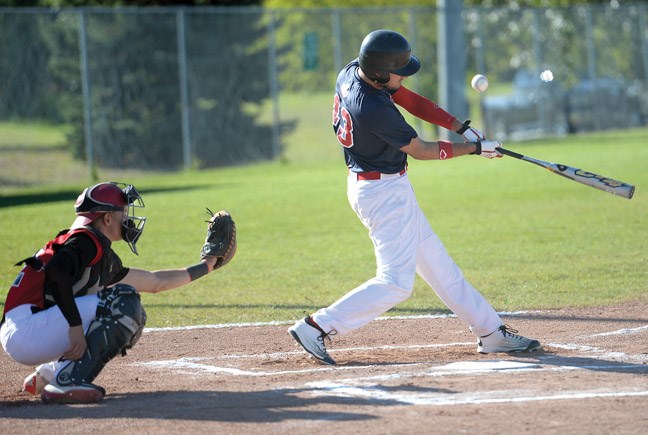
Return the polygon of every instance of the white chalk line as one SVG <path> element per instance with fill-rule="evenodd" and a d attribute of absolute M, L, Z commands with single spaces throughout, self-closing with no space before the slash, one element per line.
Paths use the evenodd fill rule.
<path fill-rule="evenodd" d="M 645 353 L 637 355 L 628 354 L 623 352 L 615 351 L 609 351 L 601 349 L 597 347 L 587 345 L 571 344 L 550 343 L 548 346 L 568 350 L 574 350 L 584 352 L 579 356 L 584 357 L 598 359 L 609 359 L 640 364 L 648 363 L 648 353 Z M 558 355 L 552 358 L 560 358 Z"/>
<path fill-rule="evenodd" d="M 522 392 L 527 395 L 515 396 L 515 391 L 507 390 L 461 393 L 449 394 L 445 392 L 397 393 L 391 390 L 387 390 L 378 385 L 361 387 L 344 385 L 329 381 L 323 381 L 306 384 L 315 390 L 310 393 L 316 397 L 331 396 L 336 397 L 359 398 L 376 401 L 388 401 L 408 405 L 446 406 L 451 405 L 497 404 L 510 403 L 517 403 L 556 400 L 573 400 L 595 398 L 611 398 L 648 396 L 648 391 L 638 391 L 634 390 L 624 391 L 593 390 L 589 391 L 573 391 L 539 395 L 531 391 Z"/>
<path fill-rule="evenodd" d="M 322 372 L 334 372 L 356 370 L 360 370 L 377 367 L 385 367 L 385 365 L 371 365 L 343 366 L 319 366 L 307 369 L 271 371 L 247 370 L 242 370 L 237 368 L 216 366 L 197 362 L 198 361 L 212 358 L 182 358 L 175 360 L 151 361 L 140 363 L 134 363 L 133 365 L 157 368 L 170 369 L 177 373 L 181 370 L 193 369 L 192 374 L 203 373 L 220 373 L 235 376 L 260 377 L 309 373 Z M 427 363 L 403 363 L 399 364 L 392 364 L 386 365 L 391 368 L 410 367 L 420 365 L 430 365 Z"/>
<path fill-rule="evenodd" d="M 633 334 L 646 330 L 648 330 L 648 325 L 645 325 L 640 327 L 634 328 L 626 328 L 615 331 L 608 332 L 590 335 L 593 337 L 605 336 L 622 335 L 626 335 Z"/>

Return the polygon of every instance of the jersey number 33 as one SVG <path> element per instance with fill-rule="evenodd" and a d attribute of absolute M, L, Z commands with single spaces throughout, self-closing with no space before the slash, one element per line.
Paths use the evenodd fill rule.
<path fill-rule="evenodd" d="M 353 146 L 353 124 L 352 119 L 347 109 L 341 105 L 340 99 L 337 92 L 334 97 L 334 102 L 332 114 L 332 120 L 334 131 L 340 144 L 344 147 L 349 148 Z"/>

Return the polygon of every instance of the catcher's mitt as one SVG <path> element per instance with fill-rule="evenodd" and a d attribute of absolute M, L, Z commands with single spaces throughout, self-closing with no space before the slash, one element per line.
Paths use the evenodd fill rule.
<path fill-rule="evenodd" d="M 206 239 L 201 251 L 201 259 L 208 257 L 217 257 L 217 260 L 213 268 L 214 270 L 223 266 L 228 263 L 235 254 L 237 245 L 236 240 L 236 229 L 234 221 L 228 212 L 224 210 L 214 213 L 207 207 L 207 213 L 212 217 L 207 221 L 208 225 Z"/>

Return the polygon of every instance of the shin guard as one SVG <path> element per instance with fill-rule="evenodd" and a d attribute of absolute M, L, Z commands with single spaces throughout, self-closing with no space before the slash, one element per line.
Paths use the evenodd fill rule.
<path fill-rule="evenodd" d="M 83 357 L 77 360 L 68 362 L 57 374 L 56 381 L 61 386 L 90 384 L 96 378 L 107 362 L 121 352 L 125 354 L 125 349 L 132 347 L 141 333 L 144 326 L 146 316 L 140 300 L 140 296 L 134 288 L 127 285 L 119 284 L 103 290 L 98 294 L 100 301 L 97 308 L 97 315 L 90 325 L 86 334 L 87 349 Z"/>

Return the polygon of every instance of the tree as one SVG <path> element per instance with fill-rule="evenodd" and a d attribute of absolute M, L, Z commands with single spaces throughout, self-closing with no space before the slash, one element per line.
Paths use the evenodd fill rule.
<path fill-rule="evenodd" d="M 183 163 L 181 143 L 177 20 L 176 9 L 157 14 L 146 14 L 145 10 L 85 10 L 86 23 L 85 34 L 88 51 L 87 71 L 90 83 L 93 126 L 94 158 L 101 166 L 167 169 L 178 169 Z M 249 15 L 244 19 L 203 10 L 198 13 L 186 8 L 187 65 L 189 69 L 189 96 L 194 154 L 201 167 L 220 166 L 273 157 L 274 151 L 270 127 L 260 125 L 250 107 L 259 105 L 269 96 L 267 42 L 261 14 Z M 78 17 L 82 10 L 65 8 L 71 6 L 205 6 L 209 5 L 230 6 L 253 5 L 260 1 L 64 1 L 43 0 L 20 3 L 20 6 L 57 6 L 48 14 L 32 14 L 33 25 L 20 27 L 23 34 L 32 28 L 31 47 L 38 47 L 49 78 L 50 87 L 57 90 L 57 115 L 73 126 L 68 142 L 75 156 L 86 158 L 78 42 Z M 51 22 L 44 26 L 37 25 L 42 16 L 47 16 Z M 4 1 L 5 5 L 14 6 L 13 2 Z M 24 92 L 25 85 L 17 88 Z M 0 39 L 7 34 L 0 32 Z"/>

